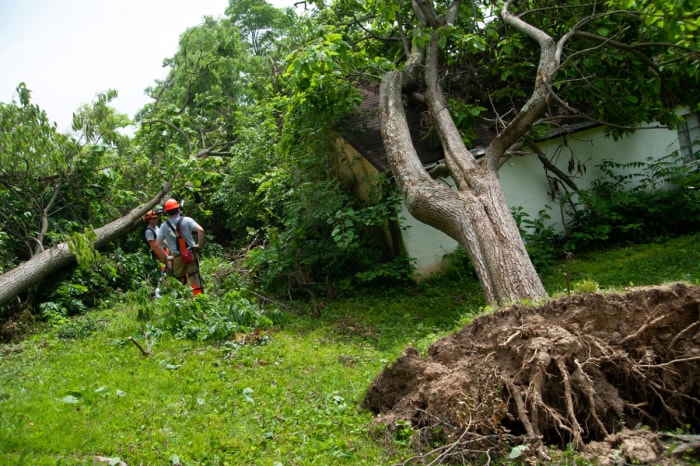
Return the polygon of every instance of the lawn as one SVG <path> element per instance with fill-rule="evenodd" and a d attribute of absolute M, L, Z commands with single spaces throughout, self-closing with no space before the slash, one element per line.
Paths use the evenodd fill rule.
<path fill-rule="evenodd" d="M 381 370 L 411 345 L 424 352 L 430 343 L 467 323 L 471 317 L 487 311 L 478 284 L 468 274 L 448 273 L 415 286 L 382 290 L 366 290 L 355 295 L 326 301 L 319 318 L 300 312 L 288 312 L 284 323 L 255 333 L 216 343 L 177 339 L 142 320 L 128 298 L 114 300 L 110 307 L 90 312 L 62 326 L 53 326 L 18 343 L 0 346 L 0 465 L 80 465 L 125 463 L 129 465 L 374 465 L 399 463 L 411 455 L 407 439 L 401 435 L 385 436 L 382 427 L 372 425 L 372 415 L 361 407 L 364 391 Z M 656 244 L 642 245 L 584 254 L 557 264 L 543 280 L 551 296 L 575 292 L 584 283 L 595 283 L 604 290 L 681 280 L 700 284 L 700 234 Z M 150 354 L 143 356 L 132 337 Z"/>

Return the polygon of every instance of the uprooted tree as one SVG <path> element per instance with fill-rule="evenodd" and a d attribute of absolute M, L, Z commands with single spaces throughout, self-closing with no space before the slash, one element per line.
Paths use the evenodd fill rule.
<path fill-rule="evenodd" d="M 61 269 L 76 262 L 76 251 L 72 250 L 70 240 L 55 245 L 38 253 L 28 260 L 0 275 L 0 306 L 4 305 L 32 286 Z M 161 201 L 167 190 L 163 189 L 155 196 L 143 204 L 133 209 L 125 215 L 105 225 L 95 229 L 93 238 L 90 242 L 91 247 L 98 249 L 131 232 L 136 224 L 140 222 L 143 215 Z"/>
<path fill-rule="evenodd" d="M 502 457 L 518 446 L 525 457 L 536 453 L 542 460 L 549 457 L 546 447 L 552 445 L 562 449 L 567 445 L 603 464 L 610 464 L 606 448 L 630 464 L 661 464 L 665 454 L 656 431 L 697 431 L 700 412 L 700 315 L 700 287 L 677 283 L 655 287 L 642 287 L 623 293 L 591 293 L 560 297 L 535 308 L 519 304 L 478 318 L 465 328 L 432 344 L 425 359 L 413 348 L 381 373 L 367 391 L 363 404 L 379 415 L 376 422 L 390 426 L 390 433 L 408 421 L 417 434 L 414 440 L 423 452 L 418 459 L 428 459 L 433 464 L 473 463 L 481 456 Z M 672 453 L 676 458 L 697 449 L 700 435 L 674 435 Z M 629 432 L 639 426 L 647 426 L 646 431 Z M 635 442 L 625 447 L 625 438 Z"/>
<path fill-rule="evenodd" d="M 697 107 L 698 63 L 697 8 L 684 1 L 670 5 L 660 1 L 636 2 L 627 1 L 559 2 L 522 1 L 382 2 L 339 0 L 320 15 L 336 27 L 327 33 L 325 51 L 341 64 L 332 72 L 365 80 L 381 74 L 379 106 L 384 144 L 392 171 L 409 211 L 418 219 L 450 235 L 462 245 L 470 257 L 489 303 L 500 306 L 519 299 L 544 297 L 546 293 L 529 258 L 499 184 L 498 167 L 549 128 L 584 120 L 606 125 L 619 133 L 632 129 L 635 123 L 655 121 L 670 125 L 678 122 L 674 110 L 681 105 Z M 406 114 L 408 105 L 415 109 L 417 102 L 445 154 L 446 165 L 458 189 L 452 190 L 432 179 L 422 166 L 410 137 Z M 468 147 L 478 141 L 486 147 L 484 156 L 479 158 Z M 341 25 L 344 36 L 336 34 Z"/>

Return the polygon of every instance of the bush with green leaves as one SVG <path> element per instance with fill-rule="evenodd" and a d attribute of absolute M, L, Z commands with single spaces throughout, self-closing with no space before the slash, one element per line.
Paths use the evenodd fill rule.
<path fill-rule="evenodd" d="M 675 153 L 659 159 L 623 164 L 612 161 L 605 161 L 598 166 L 602 174 L 590 189 L 577 192 L 569 200 L 570 233 L 566 240 L 565 248 L 569 250 L 589 249 L 601 246 L 618 245 L 659 241 L 697 231 L 700 227 L 700 186 L 699 153 L 690 159 L 684 158 Z"/>
<path fill-rule="evenodd" d="M 222 296 L 204 293 L 193 298 L 190 288 L 171 277 L 162 289 L 160 298 L 150 300 L 150 293 L 147 298 L 141 293 L 137 301 L 137 315 L 140 320 L 148 323 L 151 330 L 157 329 L 159 333 L 167 333 L 178 339 L 187 339 L 199 341 L 223 341 L 239 333 L 245 333 L 258 329 L 265 329 L 284 322 L 284 314 L 276 308 L 264 309 L 252 298 L 248 298 L 240 290 L 232 290 Z"/>
<path fill-rule="evenodd" d="M 249 250 L 245 267 L 251 270 L 259 286 L 269 291 L 283 294 L 335 292 L 338 287 L 347 288 L 357 285 L 406 277 L 411 273 L 406 261 L 397 260 L 386 250 L 384 229 L 387 222 L 397 220 L 400 200 L 392 183 L 385 179 L 379 182 L 370 202 L 364 204 L 358 200 L 351 187 L 343 185 L 333 173 L 331 168 L 334 149 L 330 143 L 334 136 L 330 133 L 304 137 L 301 130 L 287 129 L 296 135 L 294 145 L 286 140 L 295 136 L 285 134 L 284 141 L 274 146 L 249 134 L 244 144 L 249 150 L 235 149 L 238 155 L 213 198 L 215 209 L 223 214 L 236 246 Z"/>
<path fill-rule="evenodd" d="M 670 238 L 700 231 L 700 172 L 698 163 L 699 153 L 690 158 L 682 158 L 675 153 L 662 158 L 624 164 L 606 160 L 597 167 L 603 175 L 596 179 L 590 189 L 580 190 L 565 197 L 562 202 L 566 206 L 569 220 L 564 234 L 558 233 L 550 221 L 549 206 L 540 211 L 537 218 L 531 218 L 521 207 L 513 209 L 513 214 L 532 260 L 538 271 L 548 273 L 555 262 L 570 252 L 580 252 L 613 246 L 664 241 Z"/>
<path fill-rule="evenodd" d="M 348 289 L 354 286 L 405 280 L 411 273 L 410 261 L 405 257 L 393 257 L 386 248 L 384 228 L 387 222 L 396 221 L 398 213 L 398 197 L 388 189 L 373 203 L 364 205 L 351 195 L 342 191 L 333 179 L 298 185 L 293 196 L 281 199 L 279 223 L 270 225 L 264 229 L 269 243 L 250 252 L 248 265 L 259 271 L 263 285 L 269 289 L 280 287 L 284 290 L 291 285 L 292 292 L 296 288 L 310 288 L 322 293 L 328 291 L 328 287 Z"/>
<path fill-rule="evenodd" d="M 533 219 L 520 207 L 513 209 L 513 214 L 529 255 L 536 269 L 541 273 L 546 272 L 550 272 L 555 263 L 562 256 L 562 246 L 563 240 L 562 235 L 558 234 L 554 226 L 551 222 L 551 217 L 547 211 L 551 208 L 547 205 L 544 209 L 540 210 L 537 217 Z"/>
<path fill-rule="evenodd" d="M 115 247 L 109 252 L 97 255 L 94 260 L 88 264 L 66 268 L 41 285 L 41 289 L 36 291 L 41 303 L 40 307 L 43 317 L 49 319 L 61 314 L 65 316 L 71 316 L 81 314 L 90 308 L 97 307 L 101 301 L 117 292 L 124 292 L 138 288 L 144 280 L 155 285 L 156 273 L 157 269 L 148 255 L 142 252 L 132 253 L 126 253 L 120 247 Z"/>

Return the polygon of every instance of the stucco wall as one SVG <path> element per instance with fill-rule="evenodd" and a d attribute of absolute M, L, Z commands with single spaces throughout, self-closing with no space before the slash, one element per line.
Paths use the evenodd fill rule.
<path fill-rule="evenodd" d="M 567 164 L 572 157 L 586 167 L 585 175 L 571 174 L 570 176 L 579 189 L 589 188 L 594 180 L 601 176 L 601 171 L 596 167 L 605 160 L 613 160 L 622 164 L 638 161 L 644 161 L 650 157 L 661 157 L 678 150 L 678 137 L 677 132 L 665 129 L 643 129 L 616 141 L 611 137 L 607 137 L 600 129 L 593 129 L 568 136 L 565 141 L 561 138 L 543 143 L 539 147 L 558 168 L 567 173 Z M 563 227 L 560 209 L 557 202 L 552 199 L 542 165 L 535 157 L 513 157 L 500 168 L 499 175 L 507 202 L 511 208 L 520 207 L 533 219 L 537 218 L 539 212 L 547 205 L 553 208 L 547 211 L 552 217 L 553 224 L 562 232 Z"/>
<path fill-rule="evenodd" d="M 539 146 L 552 161 L 565 173 L 571 156 L 586 166 L 585 175 L 571 175 L 578 188 L 588 188 L 592 181 L 601 175 L 597 165 L 604 160 L 611 159 L 623 164 L 635 161 L 644 161 L 650 157 L 665 156 L 679 149 L 678 133 L 671 130 L 654 128 L 640 130 L 617 141 L 610 137 L 606 137 L 600 129 L 587 130 L 567 137 L 565 146 L 562 138 L 545 142 Z M 553 208 L 548 211 L 552 218 L 552 223 L 562 231 L 563 226 L 558 203 L 552 200 L 541 163 L 534 156 L 510 158 L 501 168 L 499 174 L 507 202 L 511 208 L 520 207 L 533 219 L 538 218 L 538 212 L 548 205 Z M 443 263 L 444 255 L 455 250 L 457 244 L 452 238 L 437 230 L 414 219 L 404 206 L 401 225 L 405 227 L 404 238 L 408 254 L 416 259 L 417 276 L 424 276 L 440 268 Z"/>

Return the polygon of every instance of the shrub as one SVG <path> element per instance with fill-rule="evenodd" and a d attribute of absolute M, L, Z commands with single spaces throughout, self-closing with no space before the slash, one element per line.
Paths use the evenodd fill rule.
<path fill-rule="evenodd" d="M 675 153 L 660 159 L 623 164 L 605 160 L 599 167 L 604 176 L 596 180 L 590 189 L 577 192 L 569 200 L 570 235 L 566 238 L 565 248 L 569 250 L 589 249 L 604 246 L 662 241 L 668 238 L 691 233 L 700 229 L 700 174 L 697 157 L 692 160 L 682 159 Z"/>
<path fill-rule="evenodd" d="M 598 166 L 602 174 L 588 190 L 580 190 L 565 197 L 561 202 L 566 206 L 569 219 L 565 234 L 558 234 L 549 220 L 548 205 L 534 220 L 520 207 L 513 209 L 513 214 L 534 265 L 541 272 L 549 272 L 555 261 L 572 251 L 580 252 L 616 246 L 664 241 L 669 238 L 689 234 L 700 230 L 700 172 L 697 159 L 681 159 L 676 153 L 662 158 L 624 164 L 606 160 Z"/>
<path fill-rule="evenodd" d="M 284 321 L 284 314 L 275 308 L 265 310 L 252 299 L 245 297 L 240 291 L 234 290 L 227 293 L 223 296 L 217 296 L 210 294 L 201 294 L 193 298 L 189 287 L 181 284 L 177 280 L 169 279 L 167 287 L 160 298 L 152 301 L 135 300 L 140 301 L 137 307 L 137 319 L 147 321 L 152 329 L 157 329 L 159 333 L 169 333 L 177 339 L 188 339 L 200 341 L 223 341 L 238 333 L 246 333 L 258 328 L 268 328 Z"/>
<path fill-rule="evenodd" d="M 535 268 L 541 273 L 551 272 L 552 268 L 557 260 L 561 257 L 563 251 L 562 246 L 563 240 L 561 235 L 557 234 L 555 228 L 550 221 L 551 217 L 547 211 L 551 207 L 547 206 L 544 210 L 540 210 L 536 219 L 531 219 L 530 216 L 519 207 L 513 209 L 513 214 L 521 235 L 525 243 L 526 248 Z"/>

